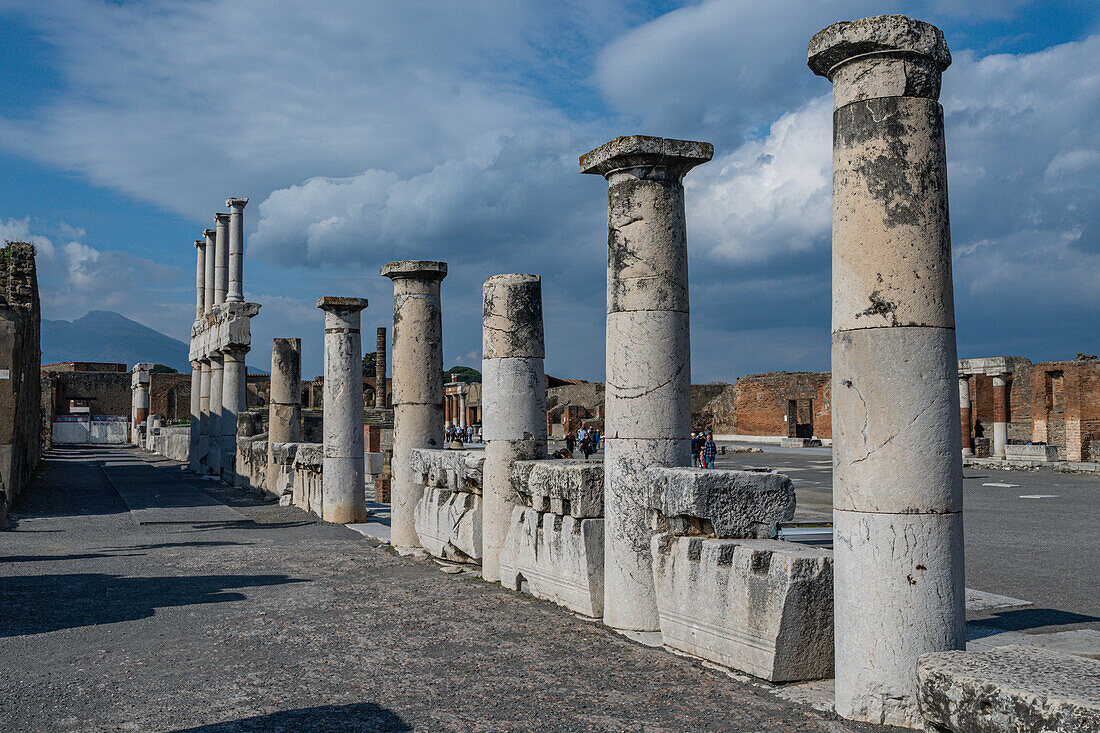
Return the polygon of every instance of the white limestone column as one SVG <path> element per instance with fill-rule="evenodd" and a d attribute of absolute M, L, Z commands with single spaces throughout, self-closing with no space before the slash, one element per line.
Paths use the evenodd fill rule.
<path fill-rule="evenodd" d="M 835 704 L 841 717 L 875 723 L 914 727 L 921 724 L 916 702 L 916 658 L 923 653 L 962 648 L 965 641 L 961 442 L 943 112 L 938 102 L 941 72 L 951 61 L 942 33 L 932 25 L 900 16 L 880 16 L 828 26 L 809 41 L 809 68 L 833 82 L 833 213 L 832 406 L 834 481 Z"/>
<path fill-rule="evenodd" d="M 1008 414 L 1007 383 L 1007 375 L 1001 374 L 992 376 L 993 390 L 993 406 L 994 412 L 992 457 L 1002 459 L 1006 458 L 1005 447 L 1007 443 Z"/>
<path fill-rule="evenodd" d="M 392 344 L 392 385 L 394 420 L 391 497 L 391 543 L 396 547 L 416 547 L 420 545 L 414 524 L 414 508 L 421 497 L 421 488 L 415 481 L 409 465 L 410 452 L 415 448 L 443 448 L 443 413 L 441 283 L 447 273 L 447 263 L 435 261 L 395 261 L 382 266 L 381 274 L 391 279 L 394 285 L 394 314 Z"/>
<path fill-rule="evenodd" d="M 460 392 L 457 397 L 458 401 L 458 407 L 459 411 L 458 418 L 458 427 L 464 431 L 467 426 L 467 421 L 466 412 L 467 408 L 466 401 L 466 396 L 465 392 Z"/>
<path fill-rule="evenodd" d="M 204 254 L 204 314 L 211 314 L 215 303 L 215 278 L 216 243 L 215 230 L 207 228 L 204 232 L 205 241 Z"/>
<path fill-rule="evenodd" d="M 648 470 L 654 466 L 689 466 L 691 418 L 688 278 L 683 176 L 692 168 L 711 159 L 714 149 L 709 143 L 638 136 L 619 137 L 581 157 L 581 172 L 602 175 L 609 181 L 606 354 L 605 531 L 604 623 L 617 629 L 655 631 L 659 628 L 652 570 Z"/>
<path fill-rule="evenodd" d="M 148 363 L 139 363 L 134 365 L 132 372 L 132 440 L 135 444 L 140 444 L 137 433 L 138 426 L 147 420 L 149 412 L 149 395 L 150 373 L 153 365 Z"/>
<path fill-rule="evenodd" d="M 360 331 L 361 311 L 369 305 L 366 299 L 343 297 L 323 297 L 317 301 L 317 307 L 325 311 L 324 362 L 324 400 L 323 425 L 324 439 L 322 517 L 324 521 L 339 523 L 365 522 L 367 515 L 365 501 L 364 419 L 361 336 Z"/>
<path fill-rule="evenodd" d="M 204 238 L 203 240 L 195 240 L 195 245 L 197 253 L 196 288 L 196 320 L 202 319 L 205 309 L 205 252 L 206 242 Z"/>
<path fill-rule="evenodd" d="M 269 407 L 267 490 L 271 493 L 279 493 L 276 482 L 278 469 L 274 461 L 273 450 L 274 443 L 292 443 L 301 441 L 301 399 L 300 386 L 301 340 L 297 338 L 274 338 L 272 349 Z"/>
<path fill-rule="evenodd" d="M 482 373 L 483 438 L 486 442 L 483 485 L 482 521 L 482 575 L 488 582 L 500 581 L 499 556 L 507 534 L 513 507 L 520 502 L 511 487 L 511 468 L 516 461 L 545 458 L 547 453 L 543 315 L 542 310 L 541 279 L 536 275 L 509 274 L 490 277 L 483 287 L 483 350 Z"/>
<path fill-rule="evenodd" d="M 972 436 L 972 409 L 969 388 L 969 375 L 959 375 L 960 410 L 960 422 L 962 455 L 967 456 L 974 456 Z"/>
<path fill-rule="evenodd" d="M 200 467 L 196 470 L 204 471 L 209 470 L 209 466 L 212 441 L 211 437 L 212 417 L 210 407 L 210 394 L 212 370 L 210 361 L 208 358 L 201 361 L 200 390 L 200 432 L 198 462 Z"/>
<path fill-rule="evenodd" d="M 226 302 L 243 302 L 243 258 L 244 244 L 243 221 L 243 211 L 248 202 L 249 198 L 228 198 L 225 205 L 230 208 L 228 256 L 228 286 L 226 298 Z"/>
<path fill-rule="evenodd" d="M 222 468 L 223 477 L 231 481 L 235 479 L 237 442 L 236 444 L 237 418 L 246 405 L 246 374 L 245 357 L 248 350 L 240 346 L 231 346 L 222 351 L 223 370 L 221 428 L 220 442 L 224 458 Z"/>
<path fill-rule="evenodd" d="M 218 213 L 214 215 L 216 220 L 215 239 L 214 299 L 215 306 L 225 302 L 228 284 L 228 274 L 229 252 L 228 233 L 229 215 L 224 213 Z"/>
<path fill-rule="evenodd" d="M 209 473 L 217 477 L 221 476 L 224 460 L 225 449 L 222 437 L 222 422 L 224 409 L 223 394 L 223 386 L 224 368 L 223 357 L 221 353 L 210 354 L 210 364 L 211 370 L 209 396 L 209 436 L 207 458 L 207 468 Z"/>
<path fill-rule="evenodd" d="M 202 363 L 196 360 L 191 362 L 192 371 L 191 376 L 190 407 L 189 436 L 189 469 L 197 473 L 200 469 L 202 434 Z"/>

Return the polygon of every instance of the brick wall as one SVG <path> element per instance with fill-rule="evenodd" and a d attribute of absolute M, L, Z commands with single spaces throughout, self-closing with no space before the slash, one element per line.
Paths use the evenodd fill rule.
<path fill-rule="evenodd" d="M 69 415 L 69 401 L 75 399 L 90 400 L 91 414 L 130 416 L 132 405 L 132 379 L 129 373 L 95 372 L 58 372 L 50 373 L 48 378 L 53 387 L 53 412 L 47 414 L 51 422 L 54 415 Z"/>
<path fill-rule="evenodd" d="M 818 438 L 831 438 L 831 377 L 829 373 L 789 372 L 772 372 L 739 378 L 736 383 L 735 422 L 729 432 L 747 435 L 785 436 L 794 434 L 795 426 L 799 424 Z M 789 417 L 795 417 L 795 425 L 791 424 Z"/>
<path fill-rule="evenodd" d="M 191 374 L 161 373 L 150 374 L 150 404 L 149 413 L 158 415 L 169 424 L 181 422 L 190 422 L 190 412 Z"/>
<path fill-rule="evenodd" d="M 1092 441 L 1100 439 L 1100 361 L 1090 358 L 1080 358 L 1072 361 L 1042 362 L 1032 366 L 1030 384 L 1031 416 L 1033 424 L 1032 436 L 1034 440 L 1056 446 L 1061 459 L 1070 461 L 1097 460 L 1100 456 L 1091 456 L 1089 446 Z"/>

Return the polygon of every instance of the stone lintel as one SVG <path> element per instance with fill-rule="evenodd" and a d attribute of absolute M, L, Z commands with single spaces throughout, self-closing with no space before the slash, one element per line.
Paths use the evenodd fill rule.
<path fill-rule="evenodd" d="M 240 197 L 232 197 L 225 200 L 225 205 L 232 208 L 232 207 L 243 208 L 248 204 L 249 200 L 248 198 Z"/>
<path fill-rule="evenodd" d="M 409 278 L 432 280 L 441 280 L 445 278 L 448 272 L 447 262 L 435 261 L 409 260 L 407 261 L 394 261 L 382 266 L 380 271 L 382 275 L 390 279 Z"/>
<path fill-rule="evenodd" d="M 581 173 L 605 175 L 615 170 L 643 166 L 659 166 L 678 169 L 681 175 L 696 166 L 713 159 L 713 147 L 711 143 L 638 135 L 618 137 L 581 156 L 579 162 Z"/>
<path fill-rule="evenodd" d="M 239 347 L 249 350 L 251 344 L 250 329 L 250 319 L 258 314 L 261 307 L 259 303 L 235 302 L 229 302 L 215 305 L 213 310 L 193 324 L 189 358 L 194 361 L 207 358 L 212 354 Z"/>
<path fill-rule="evenodd" d="M 958 369 L 960 376 L 979 375 L 1010 375 L 1013 371 L 1012 364 L 1008 357 L 989 357 L 958 360 Z"/>
<path fill-rule="evenodd" d="M 360 311 L 368 307 L 368 300 L 364 298 L 332 296 L 326 296 L 316 300 L 316 307 L 326 310 L 331 310 Z"/>
<path fill-rule="evenodd" d="M 951 56 L 941 30 L 928 23 L 899 15 L 880 15 L 853 21 L 841 21 L 821 30 L 812 37 L 808 49 L 808 65 L 814 73 L 831 79 L 836 68 L 856 58 L 872 55 L 910 55 L 925 56 L 932 60 L 941 72 L 951 64 Z"/>

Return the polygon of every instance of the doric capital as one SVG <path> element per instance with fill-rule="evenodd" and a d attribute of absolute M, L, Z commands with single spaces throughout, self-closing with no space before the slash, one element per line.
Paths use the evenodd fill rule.
<path fill-rule="evenodd" d="M 201 239 L 199 240 L 195 240 L 194 244 L 196 248 L 202 249 L 205 248 L 206 244 L 206 240 L 205 239 Z"/>
<path fill-rule="evenodd" d="M 216 234 L 216 229 L 204 229 L 203 232 L 204 237 L 213 238 Z"/>
<path fill-rule="evenodd" d="M 228 198 L 225 203 L 225 205 L 231 208 L 242 209 L 246 206 L 249 200 L 248 198 L 234 197 L 236 198 Z"/>
<path fill-rule="evenodd" d="M 382 275 L 392 280 L 401 279 L 443 280 L 448 272 L 447 262 L 432 261 L 408 260 L 410 261 L 394 261 L 382 266 L 380 271 Z"/>
<path fill-rule="evenodd" d="M 951 64 L 951 55 L 941 30 L 931 24 L 899 15 L 882 15 L 851 21 L 838 22 L 820 31 L 812 37 L 808 49 L 808 65 L 813 72 L 832 80 L 837 69 L 850 61 L 871 56 L 894 57 L 918 56 L 930 59 L 941 72 Z"/>
<path fill-rule="evenodd" d="M 326 296 L 316 300 L 316 306 L 321 309 L 328 311 L 360 311 L 368 307 L 368 300 L 363 298 L 331 296 Z"/>
<path fill-rule="evenodd" d="M 614 171 L 640 167 L 672 169 L 681 176 L 694 167 L 713 159 L 713 147 L 711 143 L 638 135 L 619 137 L 581 156 L 579 160 L 580 172 L 606 176 Z"/>
<path fill-rule="evenodd" d="M 222 226 L 228 225 L 230 218 L 230 213 L 222 213 L 218 212 L 220 213 L 215 213 L 216 224 Z"/>

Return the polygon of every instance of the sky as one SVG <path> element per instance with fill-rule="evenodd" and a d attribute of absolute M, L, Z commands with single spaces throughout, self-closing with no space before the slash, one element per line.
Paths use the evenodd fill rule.
<path fill-rule="evenodd" d="M 686 176 L 693 383 L 724 382 L 762 371 L 829 369 L 831 150 L 830 84 L 805 67 L 810 35 L 833 22 L 883 13 L 903 13 L 942 27 L 954 59 L 943 79 L 959 356 L 1021 355 L 1038 362 L 1100 351 L 1100 6 L 1093 2 L 993 0 L 875 3 L 858 0 L 706 0 L 691 3 L 594 0 L 576 2 L 289 0 L 72 0 L 53 3 L 0 1 L 0 239 L 36 243 L 44 318 L 70 320 L 92 309 L 113 310 L 186 342 L 194 316 L 195 241 L 230 196 L 245 196 L 245 296 L 263 306 L 254 323 L 249 366 L 269 369 L 271 337 L 302 337 L 304 377 L 322 372 L 323 313 L 313 305 L 323 295 L 366 297 L 364 349 L 374 350 L 374 328 L 392 323 L 392 285 L 378 270 L 391 259 L 438 259 L 450 263 L 443 289 L 444 365 L 480 365 L 482 282 L 494 273 L 527 272 L 543 276 L 548 372 L 558 377 L 603 380 L 606 269 L 606 182 L 578 173 L 578 156 L 619 135 L 644 134 L 712 142 L 716 156 Z"/>

